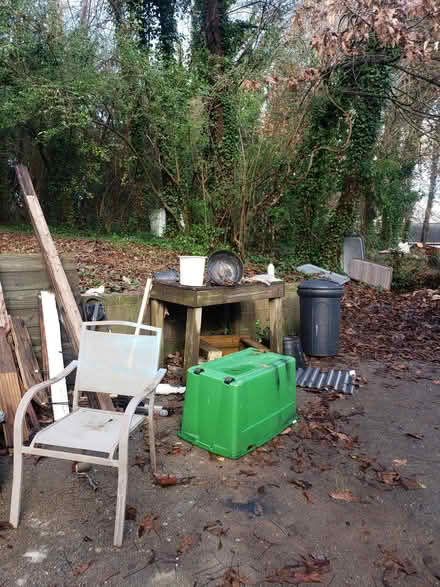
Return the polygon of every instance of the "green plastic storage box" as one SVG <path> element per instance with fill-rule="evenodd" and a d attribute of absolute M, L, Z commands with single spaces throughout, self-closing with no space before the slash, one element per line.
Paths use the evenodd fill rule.
<path fill-rule="evenodd" d="M 189 442 L 209 451 L 232 459 L 236 459 L 272 439 L 296 420 L 296 370 L 294 357 L 271 353 L 263 353 L 249 348 L 240 352 L 234 353 L 189 369 L 187 375 L 186 389 L 180 437 Z"/>

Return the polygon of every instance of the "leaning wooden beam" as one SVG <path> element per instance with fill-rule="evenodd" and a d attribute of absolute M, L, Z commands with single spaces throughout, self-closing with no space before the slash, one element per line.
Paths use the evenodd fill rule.
<path fill-rule="evenodd" d="M 59 320 L 56 304 L 55 296 L 52 292 L 41 291 L 41 304 L 48 359 L 49 377 L 51 379 L 57 376 L 60 372 L 64 370 L 64 364 L 62 351 L 61 336 Z M 60 419 L 69 414 L 67 387 L 65 379 L 51 385 L 51 394 L 52 408 L 55 421 Z"/>
<path fill-rule="evenodd" d="M 39 366 L 32 347 L 31 338 L 23 320 L 16 317 L 11 317 L 11 328 L 15 349 L 15 353 L 21 377 L 26 390 L 35 385 L 40 383 L 44 380 L 41 375 Z M 43 406 L 48 403 L 47 393 L 43 391 L 34 396 L 34 401 Z"/>
<path fill-rule="evenodd" d="M 28 169 L 23 165 L 17 165 L 16 170 L 17 177 L 23 192 L 26 205 L 36 235 L 40 245 L 50 278 L 53 285 L 60 310 L 64 313 L 65 324 L 74 348 L 77 354 L 79 350 L 80 334 L 82 321 L 81 316 L 58 254 L 32 183 Z M 97 398 L 100 408 L 110 410 L 114 409 L 111 399 L 107 394 L 98 394 Z"/>
<path fill-rule="evenodd" d="M 24 198 L 31 220 L 36 235 L 39 242 L 56 295 L 60 307 L 64 312 L 66 325 L 76 353 L 79 349 L 80 333 L 82 320 L 75 300 L 47 224 L 38 199 L 34 190 L 28 169 L 23 165 L 18 165 L 16 169 L 18 179 L 24 194 Z"/>

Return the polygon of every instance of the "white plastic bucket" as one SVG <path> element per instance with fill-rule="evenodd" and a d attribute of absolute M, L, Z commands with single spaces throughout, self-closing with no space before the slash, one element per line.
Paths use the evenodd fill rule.
<path fill-rule="evenodd" d="M 203 286 L 206 257 L 202 256 L 179 256 L 180 266 L 180 284 L 190 286 Z"/>

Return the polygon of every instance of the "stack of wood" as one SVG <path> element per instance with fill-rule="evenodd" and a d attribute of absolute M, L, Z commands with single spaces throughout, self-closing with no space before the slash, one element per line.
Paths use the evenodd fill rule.
<path fill-rule="evenodd" d="M 8 447 L 13 447 L 13 426 L 16 410 L 23 394 L 30 386 L 42 381 L 40 370 L 32 348 L 31 339 L 23 321 L 17 318 L 12 318 L 8 315 L 2 287 L 0 282 L 0 410 L 6 414 L 6 421 L 3 425 L 4 444 Z M 33 404 L 28 411 L 28 420 L 25 429 L 25 441 L 33 432 L 40 430 L 40 423 Z M 48 404 L 47 394 L 41 393 L 34 399 L 40 408 L 46 408 Z"/>

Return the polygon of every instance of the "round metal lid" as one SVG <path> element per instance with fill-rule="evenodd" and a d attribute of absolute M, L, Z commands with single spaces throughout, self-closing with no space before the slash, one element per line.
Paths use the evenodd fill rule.
<path fill-rule="evenodd" d="M 208 257 L 207 264 L 208 276 L 212 282 L 218 285 L 229 285 L 238 283 L 243 276 L 243 264 L 240 258 L 230 251 L 217 251 Z"/>

